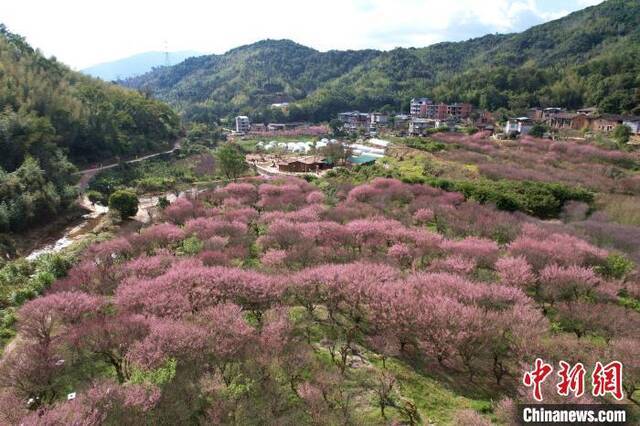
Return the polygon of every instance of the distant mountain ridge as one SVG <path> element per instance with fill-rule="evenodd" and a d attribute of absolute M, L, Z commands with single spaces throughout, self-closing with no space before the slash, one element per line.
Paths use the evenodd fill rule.
<path fill-rule="evenodd" d="M 146 90 L 177 108 L 189 120 L 208 121 L 238 113 L 249 114 L 257 120 L 328 120 L 341 110 L 355 109 L 366 110 L 377 109 L 406 110 L 408 100 L 415 96 L 429 96 L 442 101 L 465 101 L 490 110 L 505 109 L 513 112 L 522 111 L 528 107 L 560 105 L 571 108 L 595 105 L 607 113 L 640 113 L 640 2 L 636 0 L 609 0 L 573 13 L 563 18 L 533 27 L 521 33 L 485 36 L 461 42 L 445 42 L 422 48 L 399 48 L 386 52 L 374 50 L 320 52 L 288 40 L 266 40 L 234 49 L 222 55 L 211 55 L 193 58 L 172 67 L 164 67 L 123 82 L 126 86 Z M 292 103 L 287 114 L 270 108 L 270 104 L 284 101 Z"/>
<path fill-rule="evenodd" d="M 85 74 L 108 81 L 112 81 L 134 77 L 150 71 L 156 67 L 167 65 L 167 57 L 165 52 L 157 51 L 150 51 L 141 53 L 117 60 L 102 63 L 80 70 Z M 199 56 L 200 53 L 193 51 L 177 51 L 175 52 L 168 52 L 169 58 L 169 65 L 175 65 L 190 57 Z"/>
<path fill-rule="evenodd" d="M 233 111 L 242 111 L 249 105 L 267 108 L 270 104 L 278 102 L 293 102 L 303 98 L 324 84 L 345 74 L 357 66 L 375 58 L 381 53 L 373 50 L 320 52 L 289 40 L 264 40 L 256 43 L 235 48 L 222 55 L 212 55 L 190 58 L 175 66 L 159 68 L 149 73 L 126 80 L 123 85 L 134 88 L 149 90 L 159 98 L 170 100 L 171 104 L 189 117 L 205 121 L 228 114 Z"/>

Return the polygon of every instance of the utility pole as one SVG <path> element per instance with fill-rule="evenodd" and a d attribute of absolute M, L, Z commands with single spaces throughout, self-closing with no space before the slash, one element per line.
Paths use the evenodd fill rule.
<path fill-rule="evenodd" d="M 170 61 L 170 57 L 168 47 L 168 43 L 165 39 L 164 44 L 164 52 L 165 66 L 167 66 L 167 67 L 171 65 Z"/>

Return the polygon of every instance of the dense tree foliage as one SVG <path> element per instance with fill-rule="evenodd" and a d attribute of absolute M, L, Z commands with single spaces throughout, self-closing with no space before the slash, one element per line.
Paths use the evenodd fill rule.
<path fill-rule="evenodd" d="M 492 35 L 456 43 L 442 43 L 424 48 L 399 48 L 386 52 L 372 51 L 320 53 L 288 41 L 265 41 L 235 49 L 223 55 L 214 55 L 191 59 L 173 67 L 159 69 L 125 82 L 129 86 L 148 89 L 157 96 L 180 108 L 188 119 L 209 121 L 239 112 L 251 114 L 256 121 L 306 120 L 329 121 L 338 112 L 351 109 L 408 111 L 408 99 L 418 96 L 430 96 L 439 101 L 466 101 L 488 110 L 505 109 L 520 113 L 530 106 L 561 106 L 570 108 L 597 106 L 606 113 L 640 113 L 640 6 L 636 0 L 609 0 L 600 5 L 576 12 L 564 18 L 534 27 L 520 34 Z M 269 107 L 272 102 L 295 101 L 287 113 Z"/>
<path fill-rule="evenodd" d="M 292 102 L 303 98 L 315 90 L 323 83 L 342 75 L 380 54 L 374 50 L 354 51 L 331 51 L 323 53 L 287 40 L 266 40 L 254 44 L 236 48 L 223 55 L 213 55 L 191 58 L 173 67 L 159 68 L 147 74 L 124 81 L 125 86 L 148 89 L 157 96 L 180 108 L 187 119 L 207 123 L 236 112 L 250 113 L 255 122 L 260 120 L 278 122 L 288 119 L 294 121 L 304 118 L 296 106 L 285 115 L 282 110 L 269 108 L 272 103 L 283 102 Z"/>
<path fill-rule="evenodd" d="M 35 223 L 40 223 L 54 217 L 71 204 L 75 200 L 76 190 L 72 185 L 73 181 L 72 172 L 76 169 L 60 151 L 55 150 L 52 157 L 46 157 L 41 162 L 33 157 L 27 156 L 19 167 L 11 173 L 6 173 L 0 166 L 0 231 L 17 230 L 22 230 Z"/>
<path fill-rule="evenodd" d="M 177 117 L 168 106 L 131 91 L 84 76 L 71 70 L 54 59 L 47 59 L 28 45 L 23 38 L 9 31 L 0 24 L 0 153 L 0 231 L 24 229 L 28 225 L 46 220 L 65 208 L 75 196 L 72 188 L 74 168 L 68 159 L 77 164 L 85 164 L 105 158 L 130 155 L 159 148 L 166 145 L 175 137 L 179 123 Z"/>

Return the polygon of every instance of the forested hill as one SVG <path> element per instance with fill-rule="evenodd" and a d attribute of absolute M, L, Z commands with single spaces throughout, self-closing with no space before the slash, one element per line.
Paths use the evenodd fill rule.
<path fill-rule="evenodd" d="M 278 102 L 291 102 L 305 97 L 326 83 L 347 73 L 359 65 L 369 62 L 381 53 L 373 50 L 351 51 L 331 51 L 323 53 L 288 40 L 266 40 L 236 48 L 222 55 L 211 55 L 192 58 L 172 67 L 163 67 L 141 76 L 123 81 L 124 85 L 135 88 L 150 90 L 153 94 L 179 108 L 187 118 L 205 121 L 217 118 L 236 111 L 253 111 L 254 106 L 265 107 Z"/>
<path fill-rule="evenodd" d="M 129 86 L 145 89 L 178 107 L 188 119 L 208 120 L 239 112 L 248 113 L 257 118 L 276 118 L 324 120 L 345 109 L 406 109 L 408 100 L 415 96 L 430 96 L 443 101 L 467 101 L 491 110 L 505 108 L 518 112 L 529 106 L 563 105 L 567 107 L 598 106 L 606 112 L 640 113 L 640 3 L 636 0 L 610 0 L 571 14 L 561 19 L 540 25 L 518 34 L 490 35 L 468 41 L 443 43 L 423 48 L 400 48 L 385 52 L 371 51 L 321 52 L 287 41 L 265 41 L 235 49 L 223 55 L 214 55 L 191 59 L 173 67 L 160 69 L 123 83 Z M 288 117 L 278 117 L 279 113 L 268 108 L 270 103 L 295 100 Z"/>
<path fill-rule="evenodd" d="M 36 222 L 51 219 L 53 215 L 65 208 L 74 196 L 70 183 L 73 164 L 83 164 L 118 155 L 123 156 L 155 149 L 167 144 L 175 137 L 179 126 L 178 116 L 167 105 L 116 85 L 104 83 L 71 70 L 54 59 L 48 59 L 28 45 L 22 37 L 11 33 L 0 23 L 0 231 L 22 229 Z"/>

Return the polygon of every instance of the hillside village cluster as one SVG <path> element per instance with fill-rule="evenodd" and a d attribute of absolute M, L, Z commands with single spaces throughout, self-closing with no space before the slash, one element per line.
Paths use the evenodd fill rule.
<path fill-rule="evenodd" d="M 413 98 L 410 104 L 410 115 L 398 114 L 394 115 L 380 112 L 364 113 L 357 111 L 338 113 L 338 120 L 343 123 L 343 130 L 349 132 L 368 132 L 373 135 L 383 129 L 390 129 L 399 134 L 415 136 L 424 136 L 432 129 L 452 129 L 459 125 L 470 124 L 474 122 L 471 117 L 473 112 L 473 105 L 466 103 L 455 103 L 451 104 L 437 103 L 427 98 Z M 479 117 L 478 123 L 484 128 L 492 123 L 485 117 Z"/>
<path fill-rule="evenodd" d="M 629 126 L 632 134 L 640 135 L 640 116 L 629 116 L 601 113 L 595 108 L 586 108 L 571 112 L 559 107 L 539 108 L 531 108 L 526 116 L 509 118 L 503 126 L 498 126 L 491 112 L 476 110 L 470 103 L 437 103 L 428 98 L 412 98 L 410 104 L 409 114 L 392 114 L 381 112 L 368 112 L 352 111 L 339 113 L 337 118 L 342 124 L 342 130 L 348 133 L 368 134 L 374 136 L 382 130 L 389 130 L 400 135 L 423 136 L 435 130 L 452 129 L 463 127 L 472 127 L 492 132 L 500 131 L 507 136 L 526 135 L 536 123 L 541 124 L 552 130 L 588 130 L 596 132 L 609 132 L 621 125 Z M 242 134 L 257 131 L 278 131 L 296 128 L 306 123 L 251 123 L 250 118 L 246 116 L 237 116 L 235 122 L 235 133 Z"/>
<path fill-rule="evenodd" d="M 437 104 L 427 98 L 413 98 L 410 105 L 410 115 L 401 114 L 393 115 L 378 112 L 366 113 L 355 111 L 338 114 L 338 119 L 343 123 L 343 130 L 350 132 L 367 132 L 374 134 L 384 128 L 391 129 L 398 134 L 414 136 L 423 136 L 435 130 L 465 128 L 473 127 L 482 130 L 493 132 L 501 131 L 504 136 L 509 137 L 528 134 L 534 124 L 541 124 L 552 130 L 571 130 L 601 132 L 609 132 L 621 125 L 629 127 L 632 134 L 640 135 L 640 116 L 627 116 L 601 113 L 595 108 L 587 108 L 569 112 L 563 108 L 531 108 L 526 116 L 510 118 L 502 126 L 498 126 L 494 117 L 490 112 L 474 110 L 473 106 L 467 103 Z"/>
<path fill-rule="evenodd" d="M 341 162 L 346 166 L 372 163 L 384 156 L 389 142 L 376 138 L 380 134 L 391 133 L 400 136 L 425 136 L 433 132 L 474 128 L 488 132 L 499 138 L 511 138 L 528 134 L 536 124 L 553 131 L 567 130 L 601 132 L 607 133 L 622 125 L 628 126 L 633 135 L 640 135 L 640 117 L 599 113 L 596 108 L 586 108 L 571 112 L 561 107 L 531 108 L 526 116 L 510 118 L 500 127 L 491 113 L 477 110 L 470 103 L 437 103 L 428 98 L 412 98 L 410 104 L 409 114 L 392 114 L 381 112 L 365 112 L 353 111 L 339 113 L 337 118 L 344 133 L 372 138 L 364 142 L 350 143 L 326 139 L 315 142 L 259 142 L 256 146 L 258 153 L 247 155 L 246 161 L 266 174 L 321 173 L 337 165 L 335 159 L 320 155 L 329 147 L 339 145 L 345 154 Z M 235 122 L 235 134 L 240 135 L 251 133 L 260 134 L 290 130 L 306 126 L 306 123 L 251 123 L 248 116 L 237 116 Z"/>

